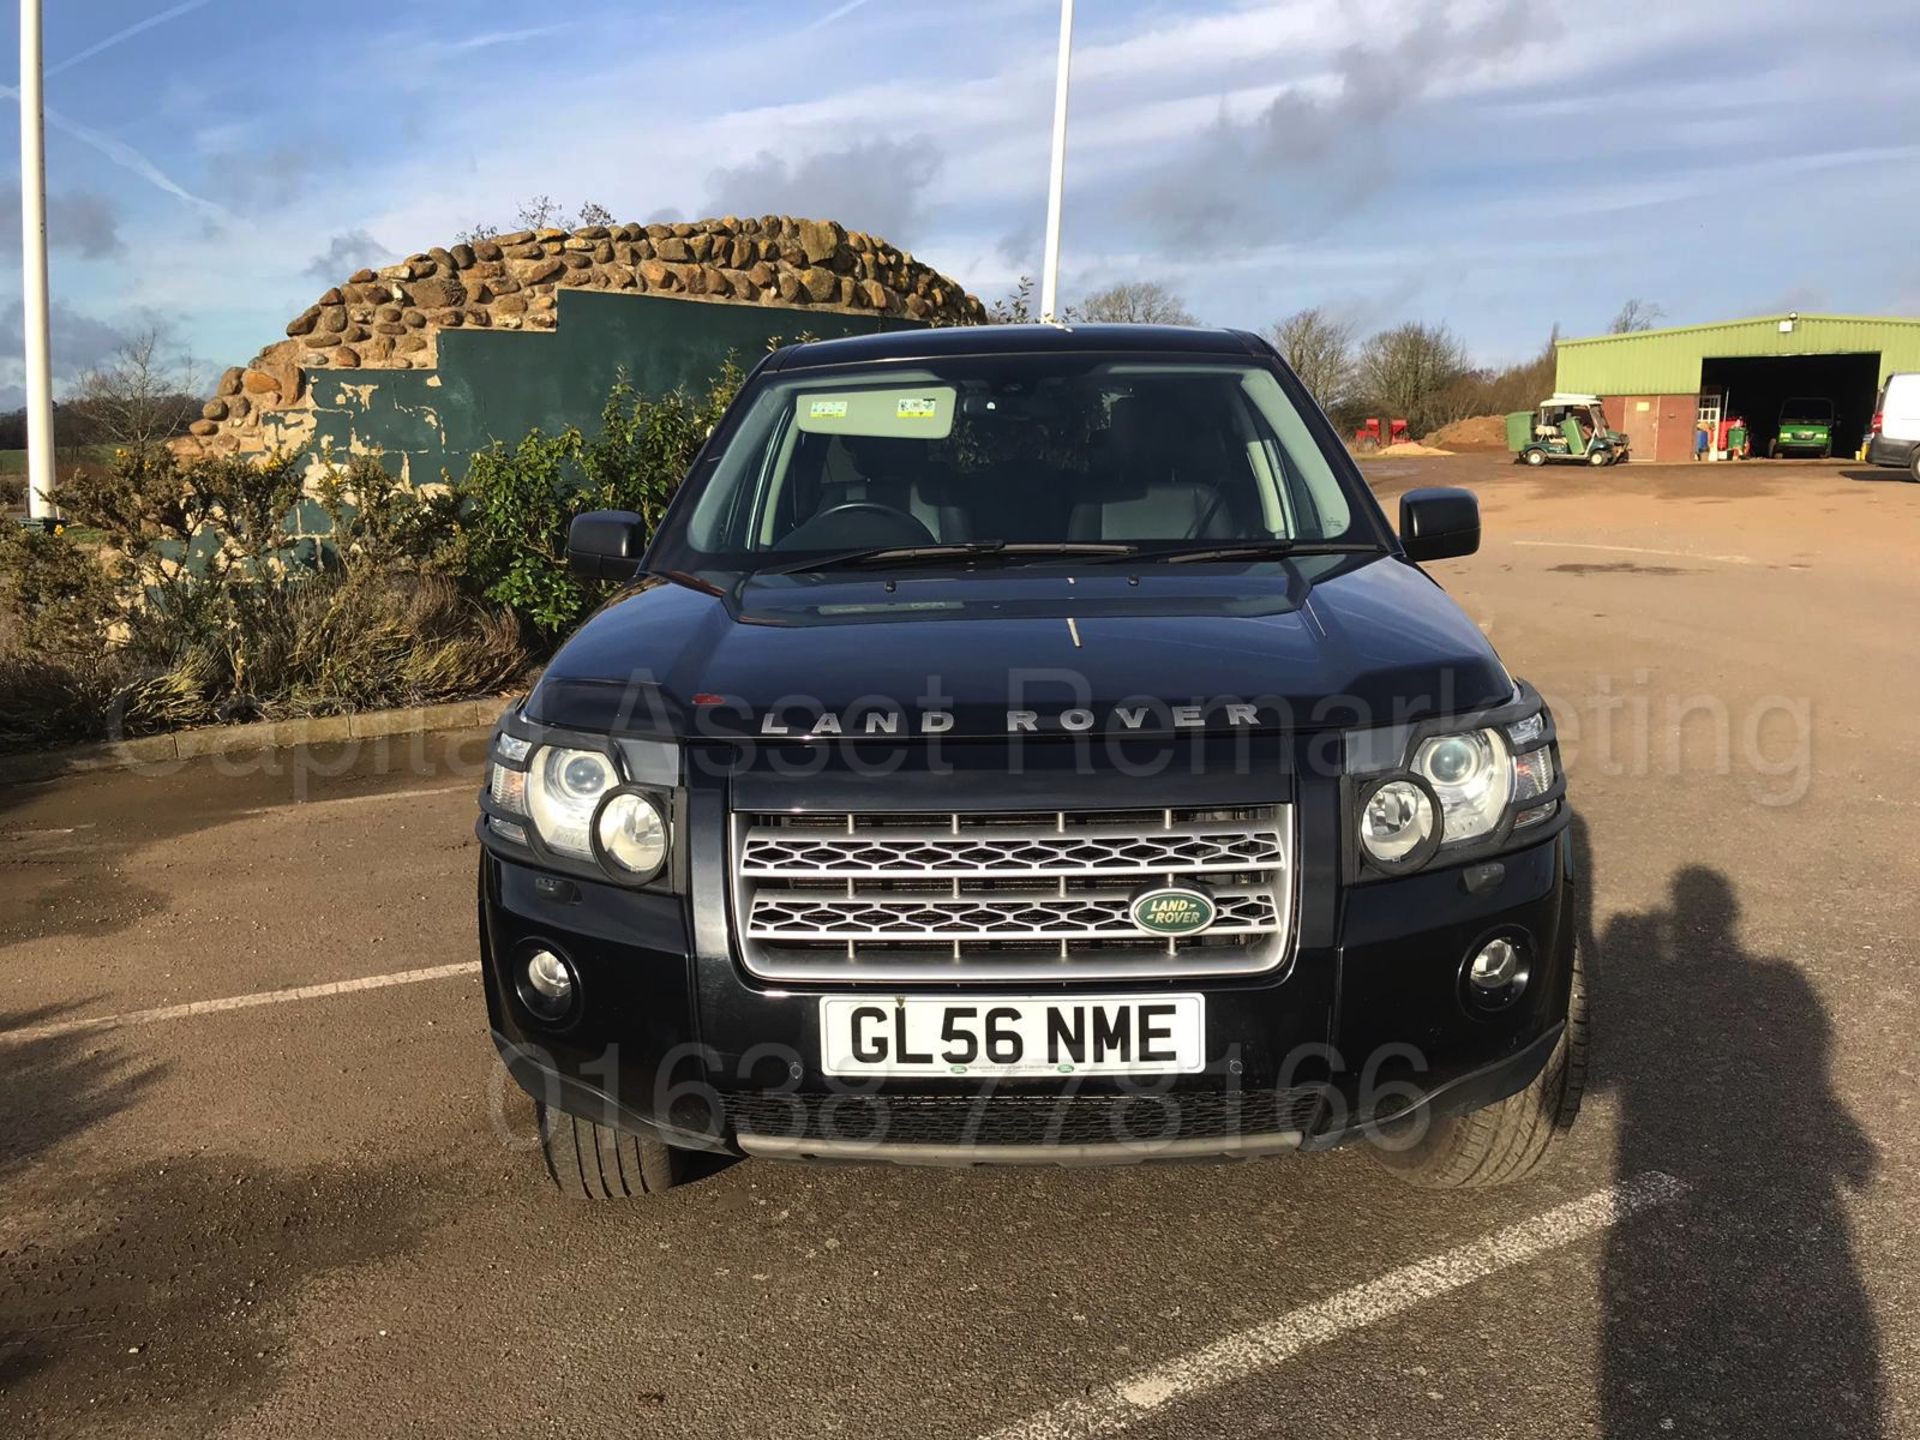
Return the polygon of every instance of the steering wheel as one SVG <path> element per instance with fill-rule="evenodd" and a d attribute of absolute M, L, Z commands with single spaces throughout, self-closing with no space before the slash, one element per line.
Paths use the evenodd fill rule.
<path fill-rule="evenodd" d="M 882 503 L 867 501 L 856 501 L 843 503 L 814 514 L 809 523 L 823 521 L 856 513 L 875 515 L 890 520 L 900 521 L 925 532 L 925 525 L 910 513 Z M 931 533 L 927 532 L 930 540 Z"/>
<path fill-rule="evenodd" d="M 812 516 L 781 540 L 776 548 L 791 549 L 909 546 L 935 543 L 935 537 L 925 524 L 911 513 L 873 501 L 853 501 L 835 505 Z"/>

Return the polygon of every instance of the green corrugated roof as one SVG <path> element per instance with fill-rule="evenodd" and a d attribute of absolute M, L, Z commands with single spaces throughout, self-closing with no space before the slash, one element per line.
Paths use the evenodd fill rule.
<path fill-rule="evenodd" d="M 1783 313 L 1740 320 L 1560 341 L 1556 377 L 1556 389 L 1614 395 L 1693 393 L 1699 389 L 1702 361 L 1710 357 L 1781 356 L 1816 354 L 1880 353 L 1882 378 L 1893 371 L 1920 371 L 1920 317 L 1883 317 L 1799 314 L 1790 333 L 1779 330 L 1789 315 Z"/>

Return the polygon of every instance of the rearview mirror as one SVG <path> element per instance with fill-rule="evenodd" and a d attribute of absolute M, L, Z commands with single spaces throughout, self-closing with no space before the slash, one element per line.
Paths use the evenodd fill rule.
<path fill-rule="evenodd" d="M 641 516 L 631 511 L 605 510 L 582 513 L 572 520 L 568 531 L 567 554 L 570 569 L 577 578 L 598 581 L 626 581 L 635 578 L 646 544 L 645 525 Z"/>
<path fill-rule="evenodd" d="M 1404 551 L 1410 560 L 1425 561 L 1473 554 L 1479 547 L 1481 530 L 1477 499 L 1471 490 L 1447 487 L 1428 487 L 1409 491 L 1401 498 L 1399 531 Z"/>

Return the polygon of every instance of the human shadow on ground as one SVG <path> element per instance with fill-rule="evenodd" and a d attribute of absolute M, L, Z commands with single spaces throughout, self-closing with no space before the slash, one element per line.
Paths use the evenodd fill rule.
<path fill-rule="evenodd" d="M 1876 1170 L 1876 1150 L 1834 1090 L 1830 1072 L 1832 1026 L 1813 986 L 1790 960 L 1750 953 L 1740 944 L 1736 890 L 1719 871 L 1692 865 L 1675 872 L 1666 908 L 1613 918 L 1596 942 L 1588 920 L 1587 952 L 1594 960 L 1599 1078 L 1618 1101 L 1620 1176 L 1664 1171 L 1693 1187 L 1687 1203 L 1649 1221 L 1617 1228 L 1609 1234 L 1604 1263 L 1603 1429 L 1608 1436 L 1840 1437 L 1868 1440 L 1888 1433 L 1879 1336 L 1851 1237 L 1841 1192 L 1865 1188 Z M 1584 828 L 1574 842 L 1588 851 Z"/>

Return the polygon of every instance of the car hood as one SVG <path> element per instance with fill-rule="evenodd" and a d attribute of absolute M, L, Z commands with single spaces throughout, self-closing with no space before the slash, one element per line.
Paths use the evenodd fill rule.
<path fill-rule="evenodd" d="M 958 573 L 762 575 L 723 595 L 669 581 L 648 581 L 601 609 L 555 656 L 526 705 L 526 717 L 541 725 L 726 739 L 820 735 L 967 736 L 1118 730 L 1158 733 L 1197 729 L 1354 727 L 1494 706 L 1512 697 L 1512 681 L 1480 631 L 1439 587 L 1408 561 L 1385 555 L 1336 555 L 1222 566 L 1007 566 Z"/>

